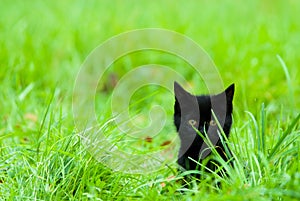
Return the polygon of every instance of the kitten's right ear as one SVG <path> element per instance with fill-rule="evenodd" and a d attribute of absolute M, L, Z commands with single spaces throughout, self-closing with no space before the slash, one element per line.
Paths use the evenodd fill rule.
<path fill-rule="evenodd" d="M 174 84 L 174 93 L 176 98 L 178 99 L 183 98 L 187 96 L 190 96 L 190 94 L 186 91 L 175 81 Z"/>
<path fill-rule="evenodd" d="M 174 84 L 175 103 L 175 114 L 180 114 L 182 109 L 187 107 L 190 108 L 196 100 L 194 96 L 193 96 L 182 87 L 175 81 Z"/>
<path fill-rule="evenodd" d="M 232 84 L 225 90 L 226 98 L 227 96 L 227 101 L 228 101 L 232 102 L 234 94 L 235 86 L 236 85 Z"/>

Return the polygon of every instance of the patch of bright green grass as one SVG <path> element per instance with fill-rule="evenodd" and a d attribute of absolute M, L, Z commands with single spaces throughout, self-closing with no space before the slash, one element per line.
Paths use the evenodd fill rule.
<path fill-rule="evenodd" d="M 300 3 L 294 0 L 284 1 L 199 1 L 121 1 L 29 1 L 31 2 L 1 0 L 0 15 L 0 198 L 4 200 L 190 200 L 300 200 L 299 115 L 299 72 L 300 22 L 297 17 L 300 10 Z M 182 174 L 177 175 L 176 164 L 171 164 L 154 173 L 141 175 L 115 172 L 97 161 L 82 145 L 80 136 L 74 125 L 72 113 L 72 94 L 75 79 L 81 64 L 90 52 L 103 41 L 115 35 L 129 30 L 150 27 L 170 29 L 188 36 L 201 45 L 208 53 L 217 65 L 226 86 L 234 82 L 236 86 L 234 101 L 234 122 L 228 144 L 233 153 L 234 168 L 220 160 L 228 175 L 221 177 L 216 173 L 202 174 L 202 180 L 191 182 L 189 189 L 182 182 Z M 140 114 L 140 126 L 149 123 L 148 110 L 156 104 L 166 107 L 168 120 L 167 125 L 152 142 L 138 141 L 129 142 L 122 147 L 135 151 L 132 146 L 142 153 L 160 149 L 163 142 L 167 140 L 169 135 L 176 135 L 172 122 L 172 94 L 162 89 L 146 87 L 136 92 L 131 102 L 131 115 Z M 134 53 L 118 60 L 106 74 L 108 79 L 110 73 L 115 73 L 120 77 L 126 74 L 132 67 L 147 63 L 157 63 L 171 66 L 183 75 L 198 94 L 206 91 L 202 80 L 181 60 L 171 55 L 149 51 Z M 113 88 L 109 85 L 106 91 L 101 90 L 104 83 L 100 83 L 96 98 L 99 121 L 104 124 L 112 118 L 109 103 Z M 105 130 L 118 142 L 118 135 L 112 125 Z M 213 184 L 217 181 L 220 183 L 221 188 Z M 164 78 L 173 82 L 172 76 Z"/>

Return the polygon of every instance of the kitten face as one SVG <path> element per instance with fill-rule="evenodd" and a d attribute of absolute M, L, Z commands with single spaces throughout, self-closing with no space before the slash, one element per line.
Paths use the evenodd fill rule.
<path fill-rule="evenodd" d="M 224 160 L 226 158 L 223 146 L 220 142 L 217 123 L 218 121 L 222 127 L 225 134 L 228 136 L 232 122 L 232 101 L 234 93 L 234 85 L 229 86 L 224 92 L 216 95 L 206 95 L 196 96 L 192 95 L 186 91 L 176 82 L 174 84 L 175 99 L 174 112 L 174 123 L 180 138 L 181 143 L 178 158 L 178 164 L 187 170 L 196 169 L 197 164 L 188 158 L 191 158 L 196 161 L 200 161 L 208 156 L 211 152 L 208 145 L 204 141 L 197 132 L 196 129 L 204 136 L 207 134 L 212 144 L 219 148 L 217 150 Z M 211 110 L 213 110 L 217 118 L 217 121 L 213 117 Z"/>

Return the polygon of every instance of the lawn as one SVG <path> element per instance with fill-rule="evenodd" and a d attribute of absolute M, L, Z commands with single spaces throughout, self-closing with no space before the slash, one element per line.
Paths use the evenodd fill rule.
<path fill-rule="evenodd" d="M 257 200 L 300 200 L 300 101 L 297 97 L 300 93 L 299 67 L 300 37 L 300 2 L 295 0 L 260 1 L 218 0 L 182 1 L 120 1 L 97 0 L 55 1 L 20 1 L 0 0 L 0 200 L 7 200 Z M 201 181 L 190 181 L 189 188 L 183 184 L 181 173 L 177 172 L 176 157 L 179 143 L 173 122 L 174 95 L 172 90 L 173 82 L 178 79 L 190 91 L 197 94 L 208 93 L 211 85 L 216 93 L 235 82 L 233 123 L 228 143 L 234 156 L 233 167 L 223 163 L 228 175 L 221 177 L 216 173 L 202 173 Z M 141 49 L 123 55 L 118 52 L 128 47 L 134 50 L 135 45 L 143 47 L 148 42 L 134 37 L 116 40 L 134 30 L 138 33 L 148 33 L 157 45 L 169 44 L 165 49 L 179 48 L 183 56 L 162 50 Z M 196 72 L 187 58 L 203 61 L 209 57 L 216 67 L 203 73 Z M 185 38 L 192 44 L 197 44 L 206 52 L 204 59 L 197 56 L 191 45 L 186 49 L 180 48 L 180 38 Z M 84 68 L 95 61 L 96 68 L 86 72 L 98 79 L 80 80 Z M 209 75 L 216 71 L 219 82 L 207 82 Z M 104 67 L 115 53 L 119 54 L 104 72 Z M 149 159 L 156 154 L 164 157 L 159 163 Z M 89 110 L 95 111 L 95 121 L 90 121 Z M 151 34 L 153 30 L 160 31 L 168 36 Z M 96 127 L 85 133 L 82 128 L 87 126 Z M 97 149 L 88 145 L 98 140 Z M 169 33 L 179 39 L 169 40 Z M 122 116 L 127 110 L 129 115 Z M 98 77 L 103 70 L 103 77 Z"/>

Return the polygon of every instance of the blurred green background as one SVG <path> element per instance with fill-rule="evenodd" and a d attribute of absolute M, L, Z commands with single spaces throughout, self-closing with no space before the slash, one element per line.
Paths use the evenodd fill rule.
<path fill-rule="evenodd" d="M 275 100 L 281 102 L 287 101 L 284 95 L 288 92 L 284 71 L 275 55 L 280 55 L 288 67 L 293 87 L 298 85 L 297 80 L 299 57 L 297 57 L 297 50 L 299 46 L 299 35 L 300 23 L 297 17 L 300 7 L 298 1 L 225 1 L 163 1 L 159 2 L 145 1 L 60 1 L 14 1 L 14 2 L 2 0 L 1 5 L 0 33 L 1 43 L 1 88 L 2 94 L 13 96 L 10 92 L 18 94 L 34 82 L 34 91 L 38 90 L 45 91 L 58 87 L 70 94 L 72 90 L 74 78 L 81 64 L 89 53 L 102 42 L 115 35 L 130 30 L 144 28 L 165 28 L 181 33 L 193 39 L 206 50 L 218 67 L 225 84 L 236 83 L 238 92 L 236 104 L 246 110 L 257 101 L 271 102 Z M 299 90 L 295 87 L 296 95 Z M 239 105 L 242 101 L 245 105 Z"/>

